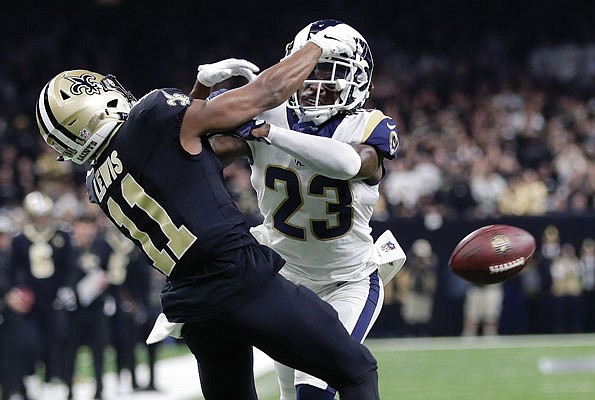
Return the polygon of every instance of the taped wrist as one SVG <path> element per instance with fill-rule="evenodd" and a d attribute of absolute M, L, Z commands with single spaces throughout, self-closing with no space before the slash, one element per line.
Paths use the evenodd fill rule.
<path fill-rule="evenodd" d="M 268 135 L 271 144 L 281 149 L 294 157 L 307 166 L 328 177 L 344 180 L 352 178 L 359 172 L 361 165 L 361 159 L 359 155 L 351 145 L 332 139 L 324 137 L 309 135 L 270 125 L 270 129 Z"/>

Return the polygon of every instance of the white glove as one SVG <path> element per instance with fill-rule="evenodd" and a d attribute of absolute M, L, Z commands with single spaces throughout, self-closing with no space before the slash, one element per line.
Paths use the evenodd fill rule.
<path fill-rule="evenodd" d="M 212 87 L 216 84 L 235 76 L 242 76 L 251 81 L 256 77 L 255 73 L 259 72 L 259 67 L 249 61 L 241 59 L 230 58 L 211 64 L 203 64 L 198 67 L 197 80 L 206 87 Z"/>
<path fill-rule="evenodd" d="M 334 55 L 345 54 L 350 58 L 356 50 L 356 43 L 353 34 L 350 30 L 349 26 L 345 24 L 340 24 L 323 29 L 314 35 L 309 40 L 318 46 L 323 50 L 320 58 L 327 58 Z"/>

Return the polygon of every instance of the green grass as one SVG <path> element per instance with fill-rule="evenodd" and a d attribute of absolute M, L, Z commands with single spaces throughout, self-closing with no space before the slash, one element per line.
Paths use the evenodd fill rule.
<path fill-rule="evenodd" d="M 462 338 L 369 340 L 367 344 L 379 362 L 380 395 L 383 400 L 571 400 L 595 399 L 595 371 L 569 371 L 543 375 L 538 368 L 539 361 L 546 357 L 555 359 L 580 361 L 588 357 L 595 358 L 595 335 L 583 336 L 519 337 L 480 339 L 465 342 Z M 279 400 L 273 373 L 258 381 L 260 400 Z"/>
<path fill-rule="evenodd" d="M 547 358 L 569 363 L 589 360 L 591 366 L 595 361 L 595 335 L 546 335 L 468 339 L 456 338 L 391 339 L 370 339 L 366 343 L 378 361 L 381 400 L 595 400 L 595 369 L 581 371 L 572 369 L 544 375 L 539 368 L 540 362 Z M 259 378 L 257 384 L 260 400 L 279 400 L 276 376 L 271 372 Z M 166 358 L 189 354 L 185 345 L 171 344 L 160 347 L 159 358 Z M 78 376 L 92 377 L 91 358 L 84 348 L 79 357 Z M 113 350 L 109 349 L 106 355 L 106 371 L 113 370 Z M 139 362 L 145 359 L 144 351 L 139 351 Z"/>

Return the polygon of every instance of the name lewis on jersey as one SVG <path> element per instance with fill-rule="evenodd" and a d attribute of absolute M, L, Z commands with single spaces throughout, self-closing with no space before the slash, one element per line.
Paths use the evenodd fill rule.
<path fill-rule="evenodd" d="M 101 202 L 109 187 L 123 171 L 123 166 L 122 161 L 118 158 L 118 154 L 115 149 L 100 166 L 95 169 L 95 173 L 93 179 L 93 189 L 99 201 Z"/>

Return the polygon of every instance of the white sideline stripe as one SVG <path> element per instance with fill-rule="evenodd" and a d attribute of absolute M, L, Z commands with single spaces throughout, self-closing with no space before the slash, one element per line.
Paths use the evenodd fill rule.
<path fill-rule="evenodd" d="M 196 361 L 192 355 L 188 355 L 159 361 L 156 365 L 156 386 L 160 392 L 139 392 L 119 393 L 116 391 L 117 385 L 111 385 L 112 391 L 109 392 L 106 384 L 105 399 L 124 400 L 147 400 L 151 399 L 170 400 L 185 400 L 203 395 L 200 388 L 198 372 Z M 254 349 L 254 373 L 256 378 L 274 369 L 272 360 L 258 349 Z M 80 397 L 88 399 L 94 394 L 91 391 L 87 397 Z"/>
<path fill-rule="evenodd" d="M 570 373 L 571 372 L 595 372 L 595 355 L 590 357 L 578 357 L 570 358 L 548 357 L 543 357 L 539 359 L 538 364 L 539 371 L 543 374 Z"/>
<path fill-rule="evenodd" d="M 371 351 L 410 351 L 433 350 L 459 350 L 490 349 L 554 347 L 595 346 L 595 334 L 566 334 L 562 335 L 530 335 L 508 336 L 452 337 L 422 338 L 369 339 L 364 342 L 369 347 Z"/>
<path fill-rule="evenodd" d="M 114 373 L 104 374 L 104 389 L 103 396 L 104 400 L 183 400 L 194 399 L 202 395 L 196 362 L 192 355 L 186 355 L 158 361 L 155 367 L 155 385 L 159 391 L 155 392 L 145 391 L 132 391 L 130 379 L 123 379 L 120 383 Z M 39 400 L 61 400 L 66 398 L 66 389 L 64 385 L 48 389 L 35 382 L 27 385 L 32 398 Z M 272 359 L 258 349 L 254 349 L 254 373 L 257 378 L 273 370 L 274 366 Z M 73 389 L 74 400 L 87 400 L 92 399 L 95 392 L 95 386 L 94 379 L 76 383 Z M 137 368 L 139 384 L 142 388 L 148 383 L 149 373 L 146 365 L 142 365 Z"/>

